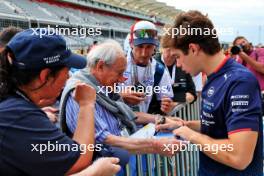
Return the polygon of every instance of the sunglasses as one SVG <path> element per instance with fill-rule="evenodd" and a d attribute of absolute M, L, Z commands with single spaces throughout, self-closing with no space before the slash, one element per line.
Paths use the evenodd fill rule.
<path fill-rule="evenodd" d="M 133 32 L 133 35 L 134 39 L 141 39 L 152 38 L 157 39 L 157 31 L 155 30 L 147 29 L 143 29 L 141 30 L 137 30 Z"/>

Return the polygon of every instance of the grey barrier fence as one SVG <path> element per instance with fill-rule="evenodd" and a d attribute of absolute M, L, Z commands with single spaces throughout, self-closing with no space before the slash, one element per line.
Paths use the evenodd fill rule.
<path fill-rule="evenodd" d="M 151 154 L 145 155 L 147 160 L 146 169 L 143 170 L 142 159 L 143 155 L 137 155 L 136 158 L 137 173 L 131 173 L 131 169 L 128 164 L 126 167 L 126 175 L 129 176 L 196 176 L 198 171 L 199 163 L 199 154 L 198 150 L 186 150 L 178 153 L 171 157 L 164 157 L 159 155 L 155 155 Z M 176 107 L 169 115 L 173 117 L 179 117 L 185 120 L 199 120 L 200 112 L 201 99 L 199 95 L 197 99 L 193 104 L 181 104 Z M 191 145 L 193 144 L 188 144 Z"/>

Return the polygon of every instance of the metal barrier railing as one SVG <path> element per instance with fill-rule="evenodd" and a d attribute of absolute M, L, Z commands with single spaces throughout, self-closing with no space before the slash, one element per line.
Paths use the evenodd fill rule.
<path fill-rule="evenodd" d="M 129 176 L 133 175 L 134 176 L 191 176 L 196 176 L 198 172 L 199 162 L 199 153 L 196 149 L 191 151 L 182 151 L 178 153 L 172 157 L 165 157 L 158 155 L 153 155 L 151 154 L 147 155 L 147 171 L 143 173 L 142 159 L 142 155 L 137 155 L 137 173 L 132 173 L 131 175 L 131 171 L 128 164 L 126 170 L 126 175 Z M 199 120 L 201 99 L 199 95 L 197 99 L 193 104 L 181 104 L 174 109 L 169 115 L 175 117 L 179 117 L 185 120 Z"/>

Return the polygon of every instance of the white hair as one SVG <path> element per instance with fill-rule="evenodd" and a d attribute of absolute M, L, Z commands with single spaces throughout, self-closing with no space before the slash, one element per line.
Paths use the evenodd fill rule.
<path fill-rule="evenodd" d="M 114 40 L 108 39 L 110 40 L 107 40 L 101 44 L 98 45 L 89 52 L 87 56 L 87 60 L 88 62 L 87 67 L 89 68 L 93 68 L 97 63 L 100 60 L 105 61 L 103 62 L 107 65 L 109 65 L 113 64 L 118 57 L 119 56 L 125 56 L 124 52 L 120 44 Z"/>

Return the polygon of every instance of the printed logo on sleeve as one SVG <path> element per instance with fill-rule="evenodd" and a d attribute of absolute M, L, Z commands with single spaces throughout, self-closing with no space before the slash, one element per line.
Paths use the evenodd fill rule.
<path fill-rule="evenodd" d="M 244 112 L 248 110 L 249 102 L 249 100 L 250 96 L 248 95 L 232 95 L 230 99 L 231 99 L 232 112 Z"/>
<path fill-rule="evenodd" d="M 214 87 L 210 87 L 208 91 L 207 92 L 207 96 L 210 97 L 214 94 L 215 90 Z"/>

